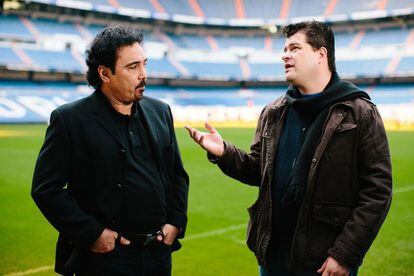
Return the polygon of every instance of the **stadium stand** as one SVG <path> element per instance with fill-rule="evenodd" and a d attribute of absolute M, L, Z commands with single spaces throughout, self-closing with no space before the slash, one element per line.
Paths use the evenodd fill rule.
<path fill-rule="evenodd" d="M 57 90 L 54 105 L 73 100 L 90 92 L 85 86 L 84 75 L 86 70 L 84 51 L 95 35 L 107 25 L 116 23 L 138 24 L 143 28 L 145 42 L 144 47 L 149 58 L 148 69 L 151 85 L 147 92 L 170 103 L 181 111 L 175 111 L 180 120 L 188 120 L 188 108 L 204 106 L 204 115 L 198 118 L 207 118 L 207 114 L 231 114 L 222 111 L 223 107 L 233 108 L 242 107 L 243 111 L 237 111 L 236 119 L 245 114 L 249 120 L 253 120 L 262 106 L 285 91 L 284 72 L 281 58 L 283 53 L 284 39 L 279 28 L 286 23 L 312 18 L 329 21 L 335 31 L 337 67 L 341 76 L 366 85 L 366 89 L 374 92 L 372 97 L 382 105 L 390 106 L 413 102 L 414 58 L 414 9 L 410 0 L 388 1 L 373 0 L 365 1 L 323 1 L 275 0 L 236 0 L 178 0 L 174 1 L 160 0 L 105 0 L 77 1 L 47 1 L 26 1 L 26 10 L 9 12 L 3 11 L 0 17 L 0 110 L 5 110 L 5 102 L 13 100 L 17 106 L 22 92 L 38 96 L 49 95 L 47 91 Z M 33 115 L 16 121 L 44 121 L 48 116 L 38 117 Z M 60 83 L 48 83 L 30 82 L 36 80 L 60 80 Z M 10 77 L 22 79 L 25 83 L 9 82 Z M 3 123 L 12 117 L 0 115 Z M 409 84 L 380 84 L 395 81 Z M 212 112 L 207 106 L 222 108 Z M 60 10 L 53 10 L 53 6 L 62 6 Z M 203 88 L 193 88 L 200 85 L 211 87 Z M 256 17 L 262 21 L 253 21 Z"/>
<path fill-rule="evenodd" d="M 25 27 L 21 20 L 16 16 L 10 15 L 12 16 L 3 15 L 1 16 L 0 17 L 0 34 L 1 38 L 6 39 L 28 40 L 32 40 L 34 39 L 32 35 L 29 30 Z"/>
<path fill-rule="evenodd" d="M 378 0 L 373 0 L 361 1 L 357 0 L 339 1 L 330 1 L 308 0 L 305 5 L 302 0 L 261 0 L 260 2 L 251 0 L 242 0 L 238 1 L 228 0 L 177 0 L 173 1 L 163 0 L 124 0 L 110 1 L 100 0 L 78 1 L 75 2 L 62 0 L 58 1 L 33 0 L 29 2 L 42 4 L 47 3 L 52 5 L 68 7 L 81 8 L 85 10 L 108 11 L 117 14 L 130 14 L 136 16 L 159 18 L 159 14 L 164 14 L 161 18 L 174 20 L 174 16 L 181 15 L 192 17 L 198 17 L 204 19 L 203 23 L 218 22 L 231 25 L 232 19 L 264 19 L 268 21 L 291 19 L 317 16 L 330 18 L 331 20 L 347 18 L 346 19 L 373 17 L 381 18 L 385 15 L 406 14 L 402 9 L 413 9 L 411 0 L 388 1 Z M 214 18 L 225 19 L 221 21 L 209 20 Z M 142 11 L 139 13 L 132 12 Z"/>
<path fill-rule="evenodd" d="M 272 38 L 270 47 L 266 48 L 268 36 L 264 35 L 251 35 L 245 36 L 228 34 L 224 33 L 204 36 L 200 34 L 183 34 L 179 35 L 172 32 L 167 32 L 146 30 L 144 34 L 146 43 L 157 43 L 164 44 L 170 56 L 174 56 L 174 49 L 189 49 L 213 52 L 231 50 L 228 54 L 232 61 L 218 63 L 193 60 L 176 60 L 191 76 L 205 79 L 207 77 L 226 79 L 245 79 L 246 75 L 242 73 L 243 69 L 239 62 L 240 50 L 246 49 L 252 51 L 268 51 L 268 57 L 279 55 L 283 46 L 283 38 L 279 36 Z M 34 42 L 40 42 L 49 37 L 58 37 L 61 41 L 66 39 L 69 46 L 72 39 L 83 40 L 89 40 L 102 29 L 104 25 L 84 25 L 67 22 L 60 22 L 49 19 L 35 19 L 22 17 L 2 15 L 0 19 L 0 25 L 4 26 L 3 30 L 11 29 L 13 31 L 1 31 L 0 38 L 6 41 L 12 37 L 16 40 L 37 37 Z M 20 47 L 20 54 L 16 54 L 16 47 L 12 47 L 12 44 L 3 44 L 4 53 L 2 55 L 1 64 L 6 66 L 10 63 L 24 65 L 31 64 L 38 68 L 47 67 L 50 71 L 73 72 L 81 72 L 85 69 L 83 62 L 76 58 L 76 48 L 71 51 L 68 47 L 57 49 L 27 49 Z M 398 50 L 398 47 L 410 47 L 410 38 L 414 32 L 412 27 L 373 30 L 340 32 L 336 33 L 337 41 L 337 48 L 363 49 L 367 47 L 390 46 Z M 344 56 L 337 55 L 339 72 L 347 76 L 362 76 L 377 77 L 386 74 L 387 65 L 391 62 L 394 56 L 372 57 L 366 54 L 357 57 L 357 62 L 354 57 Z M 281 60 L 277 59 L 273 62 L 258 62 L 253 58 L 247 57 L 249 76 L 254 79 L 282 79 L 284 73 L 281 67 Z M 164 57 L 152 60 L 149 64 L 150 72 L 158 76 L 183 76 L 180 69 L 169 61 L 164 54 Z M 409 52 L 406 56 L 402 56 L 393 73 L 409 73 L 413 54 Z M 170 43 L 164 42 L 166 37 Z M 21 56 L 27 56 L 26 60 Z M 10 24 L 10 28 L 5 27 Z"/>
<path fill-rule="evenodd" d="M 247 89 L 225 88 L 206 88 L 184 87 L 152 86 L 145 92 L 150 96 L 160 99 L 170 104 L 175 117 L 181 121 L 207 120 L 212 113 L 219 109 L 231 108 L 233 114 L 219 113 L 225 116 L 219 120 L 226 120 L 231 116 L 240 117 L 245 112 L 253 121 L 260 112 L 262 107 L 284 93 L 286 86 L 279 86 L 271 88 L 262 88 L 254 87 Z M 44 122 L 48 120 L 50 112 L 59 105 L 72 101 L 90 94 L 92 89 L 86 86 L 66 83 L 53 83 L 0 81 L 0 123 L 21 122 Z M 411 108 L 406 104 L 414 103 L 414 84 L 388 85 L 360 86 L 371 94 L 372 98 L 380 108 L 386 110 L 391 106 L 398 106 L 398 114 Z M 414 123 L 414 117 L 410 118 Z"/>
<path fill-rule="evenodd" d="M 1 65 L 6 66 L 12 65 L 19 64 L 22 62 L 16 54 L 12 49 L 11 47 L 0 47 L 1 51 L 0 52 L 0 59 Z"/>

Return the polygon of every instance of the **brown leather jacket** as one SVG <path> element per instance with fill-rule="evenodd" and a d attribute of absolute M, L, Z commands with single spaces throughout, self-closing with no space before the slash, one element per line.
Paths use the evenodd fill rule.
<path fill-rule="evenodd" d="M 322 138 L 314 153 L 306 184 L 306 194 L 299 215 L 293 239 L 291 255 L 290 269 L 299 270 L 318 269 L 329 254 L 343 265 L 354 267 L 361 265 L 363 258 L 377 234 L 385 218 L 390 206 L 392 191 L 391 163 L 387 138 L 381 118 L 374 104 L 362 98 L 357 98 L 332 105 L 325 123 Z M 271 188 L 274 158 L 282 129 L 286 108 L 286 98 L 281 97 L 264 108 L 260 116 L 249 155 L 225 140 L 225 153 L 216 161 L 224 173 L 244 183 L 259 187 L 258 199 L 248 210 L 250 217 L 247 232 L 247 245 L 255 254 L 260 265 L 265 265 L 265 256 L 272 231 L 272 205 Z"/>

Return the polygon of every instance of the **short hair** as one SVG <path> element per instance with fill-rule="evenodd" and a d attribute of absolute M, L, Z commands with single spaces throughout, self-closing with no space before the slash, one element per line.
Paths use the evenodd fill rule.
<path fill-rule="evenodd" d="M 336 71 L 335 58 L 335 44 L 334 35 L 331 28 L 325 23 L 313 20 L 314 21 L 305 21 L 288 25 L 284 27 L 282 31 L 285 37 L 288 38 L 298 32 L 303 32 L 306 36 L 307 42 L 315 49 L 319 49 L 324 46 L 327 50 L 328 66 L 331 72 Z"/>
<path fill-rule="evenodd" d="M 117 52 L 122 47 L 131 45 L 137 42 L 142 46 L 143 40 L 143 35 L 140 29 L 134 27 L 129 25 L 113 25 L 105 28 L 96 36 L 86 51 L 86 62 L 88 69 L 86 75 L 89 85 L 97 89 L 101 87 L 102 81 L 98 72 L 98 66 L 103 65 L 109 68 L 114 75 L 115 73 L 115 67 L 117 59 Z"/>

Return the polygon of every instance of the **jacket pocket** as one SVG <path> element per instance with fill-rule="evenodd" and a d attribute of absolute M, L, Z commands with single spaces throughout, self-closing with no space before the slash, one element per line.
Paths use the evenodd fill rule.
<path fill-rule="evenodd" d="M 338 205 L 324 204 L 315 204 L 313 210 L 312 215 L 315 220 L 329 224 L 334 225 L 344 225 L 351 215 L 353 211 L 353 208 L 349 206 Z"/>
<path fill-rule="evenodd" d="M 308 243 L 306 254 L 308 255 L 308 259 L 313 263 L 320 265 L 323 263 L 327 256 L 327 252 L 333 245 L 337 238 L 343 230 L 343 226 L 352 214 L 353 208 L 345 205 L 329 204 L 314 204 L 312 212 L 312 219 L 311 217 L 310 222 L 307 245 Z"/>
<path fill-rule="evenodd" d="M 257 217 L 256 213 L 257 209 L 257 202 L 258 204 L 257 200 L 252 206 L 247 209 L 247 210 L 249 214 L 249 220 L 247 228 L 246 241 L 247 239 L 247 245 L 252 252 L 256 252 L 257 242 L 257 226 L 258 228 L 257 221 Z"/>
<path fill-rule="evenodd" d="M 342 123 L 344 124 L 340 124 L 335 130 L 334 133 L 337 134 L 335 133 L 340 133 L 348 131 L 355 129 L 356 129 L 357 125 L 353 123 Z"/>
<path fill-rule="evenodd" d="M 356 134 L 357 125 L 353 123 L 343 123 L 338 126 L 335 130 L 323 154 L 323 158 L 329 163 L 334 164 L 344 164 L 349 165 L 352 161 L 354 150 Z"/>

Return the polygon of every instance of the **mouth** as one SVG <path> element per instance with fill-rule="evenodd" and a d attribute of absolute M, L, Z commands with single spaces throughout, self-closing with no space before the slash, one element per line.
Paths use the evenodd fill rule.
<path fill-rule="evenodd" d="M 141 93 L 145 91 L 145 86 L 141 86 L 139 87 L 138 87 L 134 90 L 141 92 Z"/>
<path fill-rule="evenodd" d="M 141 96 L 142 98 L 145 90 L 145 86 L 141 87 L 138 87 L 136 88 L 134 93 L 135 95 L 135 97 L 141 98 Z"/>
<path fill-rule="evenodd" d="M 289 64 L 285 64 L 284 68 L 285 66 L 285 71 L 286 73 L 289 69 L 295 67 L 293 65 Z"/>

